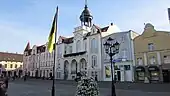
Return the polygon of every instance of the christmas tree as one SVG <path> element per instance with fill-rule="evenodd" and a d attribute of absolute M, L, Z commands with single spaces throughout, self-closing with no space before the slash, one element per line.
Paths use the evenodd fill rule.
<path fill-rule="evenodd" d="M 96 81 L 93 79 L 95 78 L 89 77 L 90 78 L 86 77 L 82 77 L 80 81 L 78 83 L 76 94 L 75 96 L 99 96 L 99 88 Z"/>

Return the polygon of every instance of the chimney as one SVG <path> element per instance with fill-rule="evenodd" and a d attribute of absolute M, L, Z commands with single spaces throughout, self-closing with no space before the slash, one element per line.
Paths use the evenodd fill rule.
<path fill-rule="evenodd" d="M 111 26 L 113 26 L 113 23 L 111 23 Z"/>

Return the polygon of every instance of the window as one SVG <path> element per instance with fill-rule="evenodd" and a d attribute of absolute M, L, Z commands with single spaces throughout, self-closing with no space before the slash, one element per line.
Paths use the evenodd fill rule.
<path fill-rule="evenodd" d="M 91 41 L 91 52 L 93 53 L 97 53 L 98 51 L 97 41 L 94 37 Z"/>
<path fill-rule="evenodd" d="M 58 69 L 60 69 L 60 62 L 58 65 Z"/>
<path fill-rule="evenodd" d="M 51 53 L 49 53 L 49 60 L 51 57 Z"/>
<path fill-rule="evenodd" d="M 64 53 L 67 54 L 67 46 L 65 46 Z"/>
<path fill-rule="evenodd" d="M 46 60 L 46 66 L 48 66 L 48 62 Z"/>
<path fill-rule="evenodd" d="M 10 64 L 10 68 L 13 68 L 13 66 L 14 65 Z"/>
<path fill-rule="evenodd" d="M 15 64 L 15 68 L 17 68 L 17 64 Z"/>
<path fill-rule="evenodd" d="M 164 63 L 170 63 L 170 55 L 168 56 L 164 56 Z"/>
<path fill-rule="evenodd" d="M 57 78 L 61 78 L 61 72 L 57 72 Z"/>
<path fill-rule="evenodd" d="M 72 53 L 72 46 L 69 46 L 69 53 Z"/>
<path fill-rule="evenodd" d="M 155 64 L 156 62 L 156 60 L 154 56 L 150 58 L 150 64 Z"/>
<path fill-rule="evenodd" d="M 62 54 L 62 52 L 61 47 L 58 47 L 57 52 L 58 57 L 60 58 Z M 54 54 L 54 53 L 53 52 L 53 54 Z"/>
<path fill-rule="evenodd" d="M 139 65 L 143 65 L 143 63 L 142 58 L 137 58 L 137 64 Z"/>
<path fill-rule="evenodd" d="M 123 59 L 126 59 L 127 57 L 127 49 L 124 49 L 122 50 L 123 54 Z"/>
<path fill-rule="evenodd" d="M 93 78 L 94 76 L 94 72 L 92 70 L 91 75 Z"/>
<path fill-rule="evenodd" d="M 148 49 L 149 51 L 153 51 L 154 50 L 154 46 L 153 43 L 149 43 L 148 45 Z"/>
<path fill-rule="evenodd" d="M 130 68 L 131 70 L 130 65 L 124 65 L 125 70 L 130 70 Z"/>
<path fill-rule="evenodd" d="M 97 67 L 97 56 L 93 55 L 92 58 L 92 68 Z"/>
<path fill-rule="evenodd" d="M 87 43 L 85 41 L 84 48 L 85 46 L 85 52 L 87 49 Z"/>
<path fill-rule="evenodd" d="M 121 39 L 121 40 L 123 44 L 125 40 L 125 36 L 122 36 Z"/>
<path fill-rule="evenodd" d="M 7 68 L 7 64 L 5 64 L 5 68 Z"/>
<path fill-rule="evenodd" d="M 76 43 L 76 52 L 79 52 L 81 48 L 81 44 L 79 39 Z"/>

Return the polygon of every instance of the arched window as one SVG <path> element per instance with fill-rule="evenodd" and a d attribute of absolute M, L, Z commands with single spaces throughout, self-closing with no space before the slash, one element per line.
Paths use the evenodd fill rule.
<path fill-rule="evenodd" d="M 94 37 L 91 41 L 91 52 L 93 53 L 97 53 L 98 51 L 98 45 L 97 47 L 98 43 L 97 41 Z"/>
<path fill-rule="evenodd" d="M 97 67 L 97 56 L 93 55 L 92 58 L 92 68 Z"/>
<path fill-rule="evenodd" d="M 76 52 L 79 52 L 81 48 L 81 44 L 79 39 L 76 43 Z"/>

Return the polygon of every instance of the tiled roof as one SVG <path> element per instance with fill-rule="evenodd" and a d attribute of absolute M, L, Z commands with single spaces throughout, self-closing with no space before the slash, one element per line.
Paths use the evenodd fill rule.
<path fill-rule="evenodd" d="M 8 61 L 19 62 L 23 62 L 23 55 L 21 54 L 10 53 L 0 52 L 0 61 Z"/>
<path fill-rule="evenodd" d="M 62 43 L 64 43 L 68 44 L 73 43 L 73 38 L 75 37 L 71 37 L 69 38 L 64 38 L 62 41 Z"/>
<path fill-rule="evenodd" d="M 46 46 L 44 45 L 40 45 L 42 46 L 38 46 L 37 49 L 37 53 L 40 53 L 45 52 L 46 48 Z"/>

